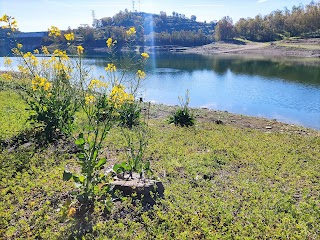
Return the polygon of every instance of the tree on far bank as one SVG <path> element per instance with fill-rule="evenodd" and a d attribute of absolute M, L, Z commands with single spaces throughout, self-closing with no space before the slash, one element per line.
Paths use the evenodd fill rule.
<path fill-rule="evenodd" d="M 224 17 L 220 20 L 218 22 L 215 29 L 215 34 L 214 36 L 216 41 L 222 40 L 226 40 L 231 39 L 235 36 L 234 31 L 233 19 L 228 16 L 225 17 Z"/>

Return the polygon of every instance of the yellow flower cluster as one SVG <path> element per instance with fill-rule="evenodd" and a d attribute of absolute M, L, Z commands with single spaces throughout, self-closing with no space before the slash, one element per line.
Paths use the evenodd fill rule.
<path fill-rule="evenodd" d="M 81 46 L 77 46 L 77 51 L 78 55 L 79 55 L 83 54 L 84 50 L 85 49 Z"/>
<path fill-rule="evenodd" d="M 61 51 L 63 50 L 56 49 L 53 53 L 54 56 L 57 57 L 61 58 L 63 60 L 68 60 L 69 58 L 66 52 L 67 51 Z"/>
<path fill-rule="evenodd" d="M 18 43 L 17 46 L 18 49 L 22 49 L 23 45 L 20 43 Z"/>
<path fill-rule="evenodd" d="M 0 18 L 0 22 L 4 22 L 8 23 L 9 21 L 9 17 L 5 14 Z"/>
<path fill-rule="evenodd" d="M 64 35 L 65 39 L 68 41 L 72 41 L 76 38 L 74 38 L 74 33 L 72 32 L 71 33 L 65 34 Z"/>
<path fill-rule="evenodd" d="M 37 66 L 38 64 L 38 58 L 34 56 L 31 52 L 28 52 L 24 54 L 23 57 L 24 60 L 29 63 L 33 66 Z"/>
<path fill-rule="evenodd" d="M 88 86 L 89 89 L 99 88 L 103 88 L 103 87 L 107 88 L 108 86 L 108 84 L 99 80 L 95 79 L 94 79 L 92 80 L 91 80 L 89 85 Z"/>
<path fill-rule="evenodd" d="M 50 53 L 47 48 L 47 47 L 44 46 L 43 45 L 41 50 L 43 54 L 47 55 L 51 54 Z"/>
<path fill-rule="evenodd" d="M 49 35 L 50 36 L 57 37 L 61 36 L 61 32 L 57 27 L 53 26 L 52 26 L 48 29 Z"/>
<path fill-rule="evenodd" d="M 146 77 L 146 75 L 144 71 L 140 70 L 138 70 L 136 74 L 138 77 L 138 78 L 142 79 Z"/>
<path fill-rule="evenodd" d="M 0 18 L 0 22 L 3 22 L 7 24 L 5 25 L 4 26 L 3 24 L 2 29 L 6 29 L 10 28 L 12 32 L 13 31 L 14 31 L 18 30 L 18 26 L 17 22 L 14 17 L 11 17 L 5 14 Z"/>
<path fill-rule="evenodd" d="M 134 27 L 131 27 L 130 29 L 126 31 L 126 34 L 129 36 L 136 34 L 136 31 Z"/>
<path fill-rule="evenodd" d="M 28 74 L 29 73 L 29 69 L 21 65 L 18 65 L 18 69 L 20 73 L 24 74 Z"/>
<path fill-rule="evenodd" d="M 144 52 L 145 53 L 141 53 L 141 56 L 146 59 L 149 58 L 149 54 Z"/>
<path fill-rule="evenodd" d="M 109 49 L 110 47 L 111 49 L 112 45 L 113 47 L 116 42 L 115 40 L 114 43 L 112 38 L 108 38 L 108 41 L 107 39 L 106 43 Z"/>
<path fill-rule="evenodd" d="M 10 67 L 12 63 L 12 59 L 8 57 L 5 57 L 4 60 L 4 66 L 6 67 Z"/>
<path fill-rule="evenodd" d="M 35 76 L 35 77 L 32 81 L 32 88 L 34 91 L 39 90 L 40 90 L 42 87 L 44 91 L 48 91 L 49 90 L 51 86 L 50 82 L 45 78 L 39 76 Z"/>
<path fill-rule="evenodd" d="M 35 49 L 34 52 L 34 54 L 39 54 L 39 50 L 37 49 Z"/>
<path fill-rule="evenodd" d="M 85 98 L 85 102 L 87 105 L 90 104 L 94 103 L 96 99 L 93 95 L 86 94 Z"/>
<path fill-rule="evenodd" d="M 111 72 L 115 72 L 116 70 L 116 66 L 115 65 L 111 63 L 112 64 L 108 64 L 108 66 L 104 69 L 107 71 Z"/>
<path fill-rule="evenodd" d="M 5 73 L 1 75 L 2 78 L 7 81 L 12 81 L 13 79 L 12 75 L 10 74 Z"/>
<path fill-rule="evenodd" d="M 133 95 L 126 92 L 125 91 L 125 87 L 122 85 L 117 85 L 112 88 L 109 100 L 116 109 L 120 108 L 124 103 L 129 102 L 133 102 L 134 100 L 134 99 Z"/>

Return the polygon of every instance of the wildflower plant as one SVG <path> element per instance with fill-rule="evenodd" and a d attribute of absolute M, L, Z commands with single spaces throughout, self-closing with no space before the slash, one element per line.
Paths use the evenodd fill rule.
<path fill-rule="evenodd" d="M 43 129 L 47 140 L 52 140 L 59 132 L 67 135 L 71 135 L 73 127 L 75 113 L 78 108 L 78 103 L 75 85 L 78 84 L 72 79 L 73 69 L 72 62 L 65 50 L 56 49 L 51 54 L 46 47 L 42 47 L 41 52 L 38 48 L 32 52 L 23 52 L 23 45 L 15 40 L 16 45 L 12 50 L 13 54 L 21 61 L 18 67 L 18 76 L 20 80 L 18 88 L 20 89 L 19 93 L 28 105 L 31 113 L 29 120 L 36 125 L 35 127 Z M 5 15 L 0 19 L 4 24 L 3 28 L 9 28 L 13 37 L 17 27 L 16 20 L 12 17 Z M 56 37 L 61 36 L 61 31 L 56 27 L 49 28 L 49 36 Z M 6 59 L 8 69 L 14 71 L 9 67 L 10 60 Z"/>
<path fill-rule="evenodd" d="M 73 180 L 76 186 L 75 197 L 80 204 L 82 213 L 89 214 L 97 200 L 105 199 L 105 210 L 109 209 L 111 199 L 107 197 L 110 190 L 109 178 L 102 170 L 107 161 L 103 154 L 103 143 L 112 127 L 119 125 L 119 121 L 127 121 L 121 117 L 127 114 L 128 106 L 134 106 L 136 112 L 140 114 L 139 106 L 135 100 L 140 85 L 146 74 L 140 69 L 134 74 L 126 76 L 131 65 L 119 66 L 123 70 L 119 73 L 116 65 L 112 60 L 105 68 L 106 77 L 91 78 L 90 72 L 83 63 L 84 49 L 81 45 L 76 46 L 74 41 L 75 37 L 72 31 L 64 34 L 56 27 L 52 26 L 48 29 L 49 35 L 52 39 L 60 39 L 64 37 L 69 48 L 76 50 L 76 57 L 70 59 L 66 50 L 57 49 L 51 52 L 45 47 L 33 52 L 23 52 L 21 43 L 16 42 L 16 46 L 12 51 L 21 61 L 18 68 L 21 79 L 27 79 L 26 84 L 19 85 L 21 95 L 28 105 L 32 113 L 31 119 L 38 127 L 42 127 L 48 139 L 52 139 L 55 133 L 59 131 L 72 135 L 75 112 L 81 108 L 85 114 L 86 118 L 81 131 L 75 139 L 75 143 L 78 147 L 77 161 L 81 169 L 77 172 L 65 169 L 63 176 L 64 181 Z M 145 144 L 141 144 L 138 156 L 132 155 L 133 162 L 130 162 L 131 170 L 140 170 L 140 162 Z M 4 15 L 1 19 L 9 29 L 16 26 L 10 21 L 14 19 Z M 106 43 L 111 52 L 115 47 L 117 42 L 110 37 Z M 131 45 L 135 36 L 135 28 L 130 28 L 127 33 Z M 145 53 L 138 57 L 141 65 L 146 62 L 148 55 Z M 11 66 L 11 60 L 7 57 L 5 65 Z M 130 139 L 130 135 L 125 135 Z"/>
<path fill-rule="evenodd" d="M 145 78 L 145 74 L 142 70 L 137 74 L 130 78 L 126 78 L 126 71 L 118 72 L 118 68 L 114 62 L 110 62 L 105 68 L 105 75 L 99 79 L 88 79 L 88 74 L 83 74 L 81 66 L 82 66 L 83 48 L 78 46 L 78 56 L 79 76 L 82 94 L 80 104 L 86 115 L 86 121 L 84 131 L 80 133 L 75 142 L 80 151 L 76 156 L 81 167 L 81 173 L 72 173 L 67 170 L 64 173 L 64 179 L 67 180 L 73 179 L 76 183 L 79 190 L 76 198 L 85 206 L 86 213 L 91 208 L 98 199 L 105 201 L 105 210 L 109 210 L 110 202 L 110 198 L 106 198 L 110 192 L 109 177 L 101 171 L 108 160 L 102 156 L 103 148 L 103 143 L 107 135 L 111 128 L 119 124 L 123 119 L 121 117 L 125 108 L 135 103 L 135 97 L 142 79 Z M 113 50 L 117 42 L 110 37 L 106 42 L 109 49 Z M 146 58 L 141 56 L 141 61 L 145 62 Z"/>
<path fill-rule="evenodd" d="M 189 95 L 189 91 L 187 90 L 186 92 L 185 99 L 184 99 L 180 96 L 179 95 L 180 107 L 169 119 L 169 123 L 173 123 L 177 126 L 178 125 L 182 127 L 186 127 L 193 126 L 195 123 L 195 119 L 188 106 L 190 101 Z"/>
<path fill-rule="evenodd" d="M 114 171 L 119 174 L 120 173 L 124 174 L 127 173 L 129 174 L 129 178 L 133 178 L 133 171 L 139 174 L 141 179 L 145 177 L 145 174 L 149 174 L 153 172 L 150 167 L 150 161 L 144 159 L 144 153 L 148 144 L 150 137 L 150 132 L 146 123 L 141 123 L 141 124 L 134 126 L 130 129 L 126 128 L 121 129 L 122 136 L 127 148 L 126 155 L 127 160 L 118 164 L 115 164 L 113 168 Z"/>

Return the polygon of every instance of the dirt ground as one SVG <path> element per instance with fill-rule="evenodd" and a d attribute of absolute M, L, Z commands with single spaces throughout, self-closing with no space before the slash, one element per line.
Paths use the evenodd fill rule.
<path fill-rule="evenodd" d="M 192 112 L 195 117 L 197 122 L 201 122 L 204 123 L 209 122 L 217 124 L 228 125 L 243 129 L 253 129 L 261 131 L 266 133 L 266 134 L 274 132 L 281 133 L 289 133 L 293 134 L 319 136 L 320 138 L 320 131 L 315 130 L 292 124 L 283 123 L 278 121 L 274 119 L 269 119 L 258 117 L 253 117 L 230 113 L 226 111 L 220 111 L 212 110 L 204 108 L 197 108 L 192 110 Z M 167 120 L 176 110 L 179 106 L 169 106 L 161 104 L 155 104 L 150 106 L 149 115 L 150 119 L 158 119 Z M 148 111 L 146 106 L 145 111 Z"/>
<path fill-rule="evenodd" d="M 187 48 L 182 52 L 188 53 L 211 54 L 221 54 L 250 55 L 254 55 L 274 57 L 288 57 L 311 58 L 320 58 L 320 38 L 316 38 L 312 39 L 292 39 L 279 41 L 268 43 L 246 42 L 242 41 L 226 42 L 217 42 L 202 46 L 198 47 Z"/>

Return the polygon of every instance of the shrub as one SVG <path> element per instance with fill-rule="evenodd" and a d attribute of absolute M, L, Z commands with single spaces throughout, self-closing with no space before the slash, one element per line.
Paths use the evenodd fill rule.
<path fill-rule="evenodd" d="M 190 99 L 189 98 L 189 91 L 187 90 L 185 98 L 185 100 L 181 97 L 179 95 L 180 106 L 181 106 L 169 119 L 169 123 L 174 123 L 175 125 L 179 125 L 183 127 L 186 126 L 186 127 L 193 126 L 195 123 L 195 119 L 193 115 L 188 107 Z"/>

